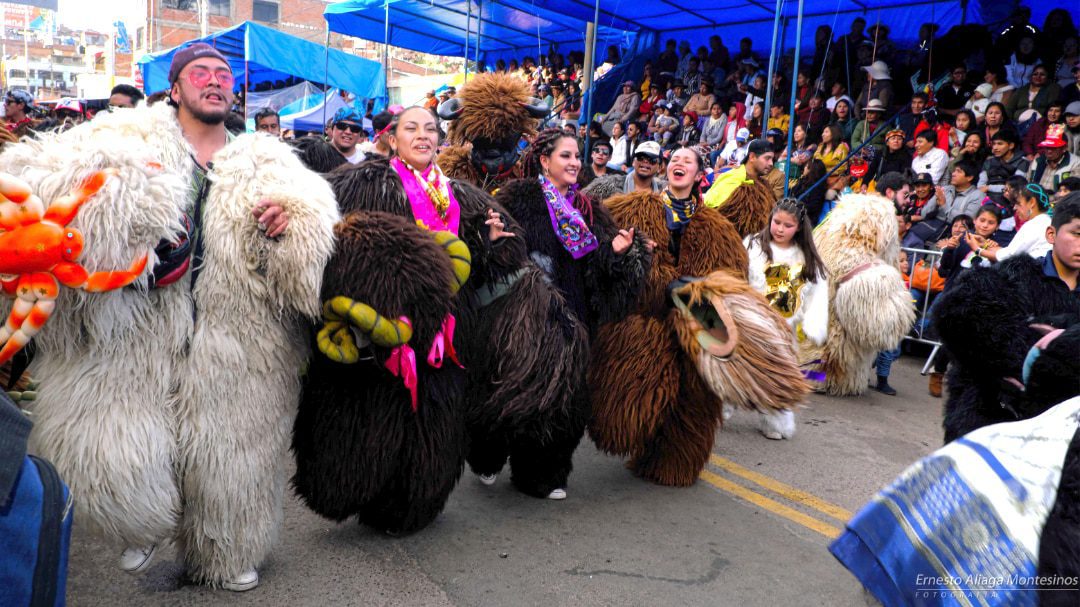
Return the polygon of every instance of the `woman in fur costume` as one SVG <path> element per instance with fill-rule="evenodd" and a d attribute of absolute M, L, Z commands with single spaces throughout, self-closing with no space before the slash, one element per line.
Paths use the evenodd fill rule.
<path fill-rule="evenodd" d="M 667 171 L 668 187 L 662 194 L 641 192 L 618 195 L 604 202 L 617 223 L 637 226 L 656 241 L 653 264 L 631 315 L 601 327 L 594 341 L 589 380 L 593 410 L 588 432 L 598 447 L 608 453 L 632 457 L 628 467 L 637 475 L 661 485 L 691 486 L 709 458 L 723 402 L 764 409 L 792 407 L 808 390 L 799 373 L 795 353 L 782 320 L 745 281 L 747 254 L 733 225 L 716 210 L 703 206 L 696 184 L 703 168 L 700 156 L 689 147 L 673 152 Z M 705 277 L 685 284 L 679 277 Z"/>
<path fill-rule="evenodd" d="M 580 328 L 547 320 L 570 317 L 562 301 L 544 281 L 539 269 L 529 263 L 515 227 L 489 196 L 472 186 L 447 179 L 432 162 L 438 135 L 434 115 L 422 108 L 409 108 L 394 118 L 391 141 L 397 157 L 389 160 L 378 158 L 331 173 L 328 177 L 346 216 L 337 253 L 328 266 L 323 298 L 328 305 L 341 296 L 367 305 L 385 320 L 358 329 L 372 335 L 371 355 L 342 357 L 325 334 L 319 345 L 325 354 L 313 362 L 294 432 L 293 447 L 297 459 L 296 490 L 314 511 L 337 521 L 356 514 L 361 522 L 392 533 L 416 532 L 436 518 L 459 477 L 466 454 L 466 412 L 516 410 L 561 406 L 564 359 L 573 364 L 582 356 L 564 344 Z M 401 360 L 406 347 L 413 351 L 404 360 L 415 359 L 415 380 L 385 364 Z M 467 249 L 447 255 L 431 236 L 448 243 L 464 241 Z M 411 326 L 376 337 L 379 326 L 388 327 L 404 316 Z"/>
<path fill-rule="evenodd" d="M 867 388 L 872 364 L 878 352 L 893 349 L 907 333 L 914 321 L 914 306 L 896 265 L 899 258 L 899 238 L 894 206 L 889 200 L 876 195 L 850 194 L 841 198 L 828 218 L 814 230 L 814 241 L 829 277 L 829 301 L 828 336 L 823 348 L 803 347 L 801 355 L 805 362 L 822 360 L 826 393 L 837 396 L 862 394 Z"/>
<path fill-rule="evenodd" d="M 768 226 L 757 234 L 744 239 L 749 258 L 749 284 L 764 295 L 774 309 L 786 319 L 796 343 L 806 341 L 818 348 L 825 343 L 828 327 L 828 286 L 824 266 L 814 246 L 812 221 L 806 208 L 794 198 L 785 198 L 780 201 L 774 209 Z M 795 428 L 794 413 L 788 409 L 771 415 L 762 413 L 761 431 L 768 439 L 792 438 Z M 725 415 L 729 415 L 729 408 L 725 405 Z"/>
<path fill-rule="evenodd" d="M 527 178 L 510 182 L 498 191 L 497 200 L 518 222 L 515 232 L 523 237 L 531 258 L 538 264 L 567 303 L 572 317 L 587 328 L 589 336 L 595 335 L 598 325 L 620 319 L 634 303 L 650 264 L 652 242 L 635 233 L 635 228 L 619 229 L 603 205 L 594 204 L 577 192 L 576 182 L 581 163 L 576 137 L 558 129 L 549 129 L 540 133 L 526 154 L 523 168 Z M 556 499 L 565 499 L 572 455 L 584 432 L 589 416 L 588 396 L 585 385 L 586 357 L 576 360 L 578 373 L 569 387 L 572 392 L 569 406 L 561 412 L 557 423 L 549 424 L 544 436 L 534 432 L 514 437 L 481 439 L 486 446 L 481 454 L 474 446 L 474 456 L 469 462 L 477 472 L 500 469 L 509 454 L 515 478 L 525 472 L 532 478 L 529 489 L 522 481 L 514 481 L 526 493 Z M 577 346 L 586 351 L 589 338 L 583 333 L 576 336 Z"/>
<path fill-rule="evenodd" d="M 446 140 L 451 145 L 439 155 L 438 165 L 453 179 L 471 183 L 489 192 L 493 191 L 508 180 L 519 177 L 519 143 L 523 137 L 530 138 L 535 135 L 539 119 L 546 117 L 551 109 L 540 100 L 530 95 L 528 85 L 522 80 L 507 73 L 481 73 L 473 77 L 461 90 L 458 95 L 440 105 L 438 111 L 440 118 L 451 121 Z"/>
<path fill-rule="evenodd" d="M 62 287 L 56 302 L 57 312 L 35 338 L 36 353 L 30 372 L 42 381 L 32 406 L 35 421 L 31 448 L 53 461 L 74 494 L 78 517 L 126 547 L 120 566 L 132 573 L 148 568 L 157 546 L 176 539 L 191 580 L 243 591 L 258 584 L 256 569 L 270 551 L 281 521 L 284 474 L 283 456 L 300 388 L 299 373 L 306 359 L 305 317 L 317 315 L 323 266 L 333 247 L 332 227 L 339 214 L 325 181 L 304 168 L 286 145 L 262 135 L 240 136 L 213 154 L 213 171 L 194 167 L 195 152 L 180 124 L 190 118 L 188 78 L 180 77 L 173 94 L 179 110 L 165 103 L 105 114 L 63 133 L 9 146 L 0 158 L 0 170 L 17 174 L 44 200 L 54 200 L 93 172 L 108 168 L 113 174 L 70 223 L 88 235 L 79 263 L 92 270 L 121 267 L 148 250 L 156 288 L 148 290 L 149 271 L 131 288 L 92 294 Z M 186 236 L 184 216 L 200 224 L 198 277 L 183 273 L 189 256 L 168 260 L 165 252 Z M 262 200 L 274 201 L 289 218 L 287 229 L 273 240 L 252 215 Z M 159 270 L 171 261 L 183 261 L 169 283 Z"/>

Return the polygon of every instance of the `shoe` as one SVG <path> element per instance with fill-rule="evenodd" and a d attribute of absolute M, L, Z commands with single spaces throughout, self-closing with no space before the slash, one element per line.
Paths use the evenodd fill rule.
<path fill-rule="evenodd" d="M 723 403 L 722 408 L 722 421 L 726 422 L 734 415 L 735 411 L 735 406 L 728 403 Z"/>
<path fill-rule="evenodd" d="M 762 413 L 760 417 L 760 422 L 759 429 L 765 437 L 771 440 L 776 440 L 789 439 L 795 434 L 795 421 L 794 412 L 789 410 L 769 413 Z"/>
<path fill-rule="evenodd" d="M 872 388 L 886 395 L 893 396 L 897 394 L 896 390 L 888 384 L 887 377 L 883 376 L 878 376 L 878 380 L 877 385 Z"/>
<path fill-rule="evenodd" d="M 497 474 L 479 474 L 478 477 L 479 480 L 483 485 L 488 486 L 494 485 L 497 479 Z"/>
<path fill-rule="evenodd" d="M 251 569 L 236 577 L 222 583 L 222 588 L 234 592 L 242 592 L 250 590 L 254 588 L 258 585 L 259 581 L 258 573 L 255 569 Z"/>
<path fill-rule="evenodd" d="M 942 397 L 943 381 L 943 373 L 935 372 L 930 373 L 929 386 L 929 392 L 931 396 L 938 397 Z"/>
<path fill-rule="evenodd" d="M 153 545 L 143 548 L 128 548 L 124 550 L 119 559 L 119 565 L 122 570 L 128 573 L 135 574 L 143 572 L 149 567 L 156 552 L 157 545 Z"/>
<path fill-rule="evenodd" d="M 547 498 L 551 500 L 562 500 L 566 499 L 567 495 L 565 489 L 557 488 L 550 492 Z"/>

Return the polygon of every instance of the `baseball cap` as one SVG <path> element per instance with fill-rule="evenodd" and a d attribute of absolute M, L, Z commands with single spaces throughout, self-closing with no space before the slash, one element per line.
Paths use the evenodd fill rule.
<path fill-rule="evenodd" d="M 762 139 L 756 139 L 750 143 L 747 149 L 747 155 L 752 154 L 759 155 L 775 151 L 772 144 L 766 140 Z"/>
<path fill-rule="evenodd" d="M 208 44 L 200 42 L 186 47 L 175 53 L 172 59 L 169 71 L 169 84 L 175 83 L 180 73 L 184 67 L 193 61 L 200 58 L 209 57 L 220 60 L 228 66 L 228 62 L 224 56 L 216 49 Z"/>
<path fill-rule="evenodd" d="M 624 82 L 623 82 L 622 86 L 624 87 L 628 86 L 633 87 L 635 86 L 635 82 L 632 80 L 628 80 Z"/>
<path fill-rule="evenodd" d="M 634 151 L 634 156 L 643 155 L 650 157 L 654 160 L 658 159 L 661 154 L 661 150 L 659 144 L 653 141 L 645 141 L 637 146 Z"/>
<path fill-rule="evenodd" d="M 336 112 L 333 118 L 333 122 L 348 121 L 363 125 L 362 120 L 358 113 L 352 107 L 343 107 Z"/>
<path fill-rule="evenodd" d="M 67 110 L 79 113 L 83 112 L 82 104 L 76 99 L 68 97 L 60 99 L 55 108 L 57 110 Z"/>
<path fill-rule="evenodd" d="M 913 180 L 912 183 L 916 185 L 919 184 L 933 184 L 934 181 L 932 175 L 924 172 L 925 173 L 918 173 Z"/>
<path fill-rule="evenodd" d="M 33 106 L 33 96 L 28 92 L 22 89 L 12 89 L 7 92 L 7 97 L 24 104 L 28 107 Z"/>
<path fill-rule="evenodd" d="M 749 138 L 750 134 L 749 130 L 744 127 L 737 130 L 735 137 L 736 141 L 740 141 L 745 142 Z"/>
<path fill-rule="evenodd" d="M 1080 115 L 1080 101 L 1073 101 L 1066 106 L 1064 113 L 1067 115 Z"/>

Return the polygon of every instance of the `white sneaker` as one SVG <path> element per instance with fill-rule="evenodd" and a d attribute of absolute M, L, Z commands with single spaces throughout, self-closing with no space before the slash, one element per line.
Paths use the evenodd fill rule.
<path fill-rule="evenodd" d="M 494 485 L 497 479 L 497 474 L 492 474 L 488 475 L 484 474 L 477 475 L 479 480 L 483 485 L 488 486 Z"/>
<path fill-rule="evenodd" d="M 795 434 L 795 419 L 793 411 L 787 410 L 767 414 L 761 413 L 760 430 L 767 439 L 775 440 L 789 439 Z"/>
<path fill-rule="evenodd" d="M 144 548 L 128 548 L 124 550 L 119 559 L 119 565 L 122 570 L 131 574 L 136 574 L 144 571 L 150 566 L 158 545 L 152 545 Z"/>
<path fill-rule="evenodd" d="M 728 403 L 723 403 L 722 408 L 722 421 L 726 422 L 734 415 L 735 411 L 735 407 Z"/>
<path fill-rule="evenodd" d="M 562 500 L 566 499 L 567 495 L 565 489 L 557 488 L 550 492 L 547 498 L 553 500 Z"/>
<path fill-rule="evenodd" d="M 222 588 L 235 592 L 242 592 L 250 590 L 256 587 L 259 582 L 259 577 L 256 569 L 251 569 L 234 578 L 222 583 Z"/>

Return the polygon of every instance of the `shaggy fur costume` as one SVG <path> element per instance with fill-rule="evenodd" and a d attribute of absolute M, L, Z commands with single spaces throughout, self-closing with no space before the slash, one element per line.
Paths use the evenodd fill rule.
<path fill-rule="evenodd" d="M 959 274 L 935 304 L 934 322 L 953 361 L 947 380 L 948 398 L 945 406 L 944 425 L 946 443 L 984 425 L 1034 417 L 1062 402 L 1080 394 L 1080 298 L 1059 279 L 1043 275 L 1040 260 L 1020 256 L 989 267 L 979 267 Z M 1056 501 L 1040 537 L 1037 573 L 1041 576 L 1080 576 L 1080 431 L 1076 433 L 1065 456 Z M 1027 381 L 1020 386 L 1023 365 L 1030 349 L 1043 335 L 1036 323 L 1066 329 L 1043 350 L 1030 369 Z M 1075 592 L 1044 592 L 1043 605 L 1074 605 Z"/>
<path fill-rule="evenodd" d="M 595 203 L 582 214 L 599 243 L 598 249 L 575 261 L 555 236 L 542 189 L 536 181 L 530 179 L 511 182 L 499 190 L 497 199 L 520 224 L 513 231 L 523 237 L 531 256 L 546 271 L 547 277 L 567 302 L 570 316 L 588 328 L 588 337 L 583 331 L 574 335 L 576 352 L 580 354 L 566 374 L 572 396 L 560 427 L 560 440 L 547 449 L 545 454 L 553 471 L 561 478 L 563 483 L 552 488 L 563 487 L 571 468 L 571 457 L 585 430 L 589 417 L 589 397 L 585 386 L 588 342 L 601 324 L 619 320 L 629 312 L 645 282 L 652 256 L 645 249 L 643 237 L 639 234 L 629 250 L 624 255 L 615 255 L 611 244 L 618 231 L 617 224 L 601 204 Z"/>
<path fill-rule="evenodd" d="M 776 199 L 769 185 L 759 179 L 753 182 L 740 185 L 731 195 L 717 210 L 732 223 L 741 238 L 758 233 L 768 225 L 772 210 L 776 203 Z"/>
<path fill-rule="evenodd" d="M 876 195 L 850 194 L 841 198 L 828 218 L 814 230 L 814 242 L 829 274 L 829 327 L 827 340 L 823 349 L 805 348 L 802 354 L 803 361 L 823 358 L 827 392 L 835 396 L 862 394 L 867 387 L 874 358 L 879 351 L 896 348 L 914 322 L 915 310 L 896 265 L 899 258 L 898 228 L 893 203 Z"/>
<path fill-rule="evenodd" d="M 425 525 L 439 512 L 460 472 L 465 454 L 465 420 L 473 437 L 470 461 L 479 474 L 497 473 L 511 456 L 515 485 L 526 493 L 545 496 L 566 481 L 562 463 L 550 459 L 541 448 L 559 442 L 574 399 L 570 388 L 579 384 L 584 366 L 583 330 L 559 294 L 547 284 L 540 269 L 529 261 L 522 238 L 504 238 L 491 244 L 485 223 L 489 207 L 503 214 L 508 231 L 520 234 L 519 227 L 491 197 L 471 185 L 455 182 L 451 185 L 461 208 L 460 238 L 468 245 L 472 258 L 471 277 L 455 297 L 426 288 L 414 289 L 401 286 L 414 273 L 426 273 L 423 264 L 382 278 L 366 271 L 340 270 L 350 281 L 341 286 L 360 301 L 387 300 L 411 310 L 440 310 L 448 305 L 457 319 L 455 342 L 465 372 L 447 362 L 440 371 L 426 368 L 419 381 L 446 401 L 430 405 L 422 391 L 419 412 L 431 407 L 446 409 L 444 421 L 431 427 L 410 427 L 411 411 L 400 381 L 373 362 L 364 377 L 395 395 L 392 399 L 367 392 L 346 398 L 353 406 L 327 411 L 317 398 L 305 399 L 293 441 L 298 463 L 296 488 L 315 510 L 337 520 L 357 512 L 363 521 L 395 531 L 413 531 Z M 415 221 L 401 182 L 386 160 L 375 159 L 333 173 L 329 177 L 344 210 L 371 215 L 381 212 L 405 218 L 406 225 Z M 387 237 L 364 263 L 383 264 L 378 255 L 386 256 L 394 268 L 398 258 L 429 258 L 423 249 L 412 251 L 415 242 L 431 241 L 429 234 L 405 227 L 392 232 L 402 238 L 398 243 Z M 398 509 L 400 520 L 367 520 L 356 504 L 384 502 L 385 496 L 376 492 L 391 480 L 395 486 L 385 491 L 413 492 L 407 508 L 397 501 L 387 505 Z M 327 450 L 313 424 L 345 426 L 340 434 L 354 437 Z M 479 295 L 497 284 L 505 293 L 484 307 Z M 417 333 L 412 343 L 419 354 L 427 347 Z M 350 440 L 381 448 L 349 449 Z M 424 461 L 417 460 L 417 443 L 425 444 Z M 313 379 L 312 390 L 342 390 L 337 386 L 319 387 Z M 396 285 L 393 298 L 385 296 L 386 284 Z M 446 255 L 440 250 L 435 268 L 445 263 Z M 380 432 L 384 425 L 409 431 Z M 375 426 L 361 422 L 360 415 L 379 422 Z M 346 249 L 359 248 L 360 242 L 342 244 Z M 349 261 L 349 268 L 362 268 L 360 261 Z M 318 360 L 320 366 L 342 366 Z M 337 270 L 332 262 L 327 273 Z M 396 458 L 385 453 L 402 453 Z"/>
<path fill-rule="evenodd" d="M 499 73 L 476 74 L 459 92 L 457 97 L 462 103 L 461 113 L 450 124 L 446 138 L 451 147 L 439 154 L 438 163 L 445 174 L 453 179 L 470 183 L 491 191 L 507 180 L 518 176 L 515 171 L 501 176 L 485 175 L 476 161 L 474 153 L 483 156 L 513 152 L 522 136 L 530 137 L 536 133 L 538 119 L 531 115 L 526 106 L 531 100 L 528 84 L 515 76 Z"/>
<path fill-rule="evenodd" d="M 303 318 L 317 315 L 323 266 L 333 247 L 332 227 L 339 214 L 326 182 L 304 168 L 286 145 L 261 135 L 241 136 L 215 155 L 212 184 L 202 219 L 203 265 L 193 289 L 190 274 L 164 288 L 147 291 L 145 277 L 129 288 L 94 295 L 62 287 L 54 316 L 35 339 L 37 353 L 30 372 L 42 380 L 34 406 L 33 449 L 53 461 L 72 489 L 80 518 L 126 545 L 141 547 L 178 538 L 191 579 L 216 585 L 260 564 L 269 551 L 281 521 L 284 474 L 282 457 L 300 389 L 299 372 L 308 354 Z M 77 215 L 72 225 L 81 229 L 88 240 L 80 262 L 91 270 L 123 268 L 148 248 L 154 266 L 153 246 L 182 230 L 181 215 L 190 211 L 191 152 L 169 105 L 108 113 L 63 134 L 12 145 L 0 158 L 0 170 L 21 176 L 46 201 L 54 200 L 92 171 L 111 166 L 120 172 Z M 264 197 L 279 202 L 290 216 L 288 230 L 273 242 L 260 232 L 250 210 Z"/>
<path fill-rule="evenodd" d="M 685 486 L 693 483 L 709 458 L 724 398 L 743 405 L 784 406 L 766 394 L 777 382 L 786 383 L 780 391 L 800 396 L 807 390 L 799 373 L 793 349 L 775 348 L 776 343 L 790 343 L 789 330 L 763 299 L 746 284 L 747 254 L 733 225 L 716 210 L 703 206 L 694 216 L 682 235 L 679 258 L 673 255 L 661 196 L 649 192 L 615 196 L 605 202 L 618 225 L 634 226 L 657 243 L 652 267 L 632 313 L 622 320 L 601 326 L 594 341 L 589 377 L 593 414 L 589 427 L 590 435 L 599 448 L 612 454 L 632 457 L 629 467 L 638 475 L 659 484 Z M 697 303 L 706 291 L 722 295 L 742 322 L 754 317 L 764 319 L 763 334 L 746 333 L 734 358 L 717 364 L 698 346 L 693 332 L 670 306 L 667 285 L 682 276 L 707 276 L 708 280 L 690 285 Z M 768 351 L 786 353 L 787 363 L 778 365 Z M 741 365 L 749 360 L 760 363 L 756 371 Z M 738 364 L 736 376 L 724 375 L 728 370 Z M 773 379 L 761 376 L 774 371 Z"/>
<path fill-rule="evenodd" d="M 1019 392 L 1007 378 L 1021 379 L 1022 366 L 1029 350 L 1042 335 L 1030 325 L 1040 322 L 1061 326 L 1074 325 L 1080 317 L 1080 298 L 1069 292 L 1062 281 L 1043 276 L 1040 261 L 1021 256 L 987 268 L 976 268 L 962 273 L 951 283 L 935 305 L 934 322 L 953 360 L 947 380 L 948 394 L 944 418 L 946 443 L 976 428 L 993 423 L 1033 417 L 1052 405 L 1080 393 L 1080 375 L 1058 375 L 1067 371 L 1069 359 L 1076 365 L 1077 327 L 1053 341 L 1040 368 L 1049 372 L 1034 373 L 1030 379 L 1034 389 L 1031 393 Z M 1061 363 L 1050 366 L 1057 359 Z"/>

